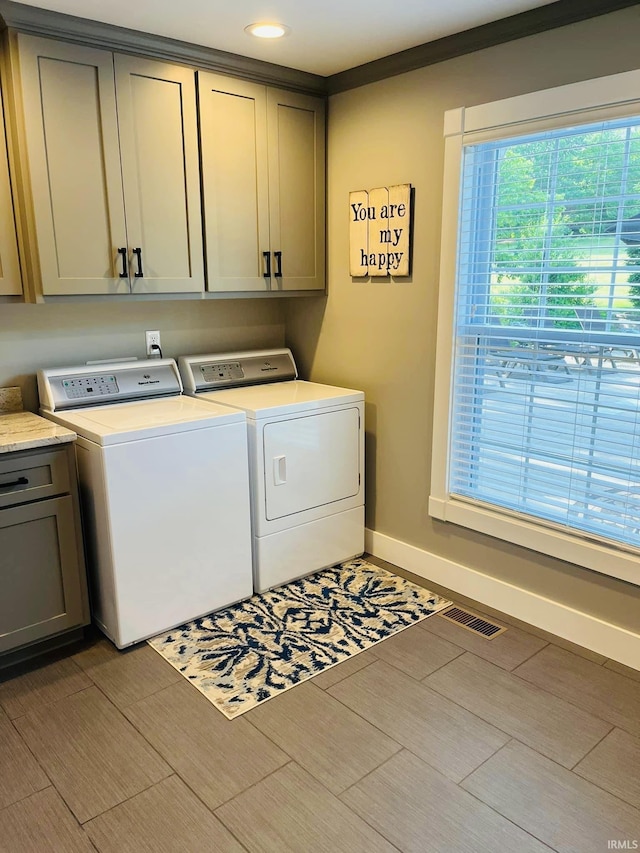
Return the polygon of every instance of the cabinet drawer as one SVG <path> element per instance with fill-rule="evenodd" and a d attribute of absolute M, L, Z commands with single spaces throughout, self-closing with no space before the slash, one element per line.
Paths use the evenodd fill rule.
<path fill-rule="evenodd" d="M 0 459 L 0 508 L 43 499 L 70 492 L 69 470 L 66 453 L 63 449 L 38 453 L 12 454 Z"/>

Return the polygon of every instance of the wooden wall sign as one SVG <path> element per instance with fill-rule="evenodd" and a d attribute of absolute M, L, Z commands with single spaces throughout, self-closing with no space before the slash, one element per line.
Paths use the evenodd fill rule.
<path fill-rule="evenodd" d="M 349 193 L 350 240 L 350 276 L 408 276 L 410 271 L 411 183 L 358 191 Z"/>

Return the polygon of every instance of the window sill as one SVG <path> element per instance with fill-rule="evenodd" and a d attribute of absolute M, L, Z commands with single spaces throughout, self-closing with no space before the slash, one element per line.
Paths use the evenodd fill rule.
<path fill-rule="evenodd" d="M 637 554 L 619 549 L 607 543 L 583 538 L 547 524 L 537 523 L 516 515 L 494 510 L 487 506 L 478 505 L 451 497 L 444 499 L 432 495 L 429 499 L 429 515 L 436 519 L 461 526 L 499 539 L 636 585 L 640 585 L 640 560 Z"/>

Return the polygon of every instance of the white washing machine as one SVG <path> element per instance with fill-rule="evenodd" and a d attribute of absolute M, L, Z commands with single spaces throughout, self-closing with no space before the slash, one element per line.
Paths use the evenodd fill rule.
<path fill-rule="evenodd" d="M 200 400 L 232 407 L 246 413 L 248 426 L 250 477 L 252 500 L 254 589 L 260 592 L 362 554 L 364 547 L 364 394 L 360 391 L 297 380 L 297 369 L 290 349 L 215 354 L 180 357 L 179 365 L 185 392 Z"/>
<path fill-rule="evenodd" d="M 42 370 L 37 374 L 42 415 L 78 433 L 76 447 L 85 536 L 92 588 L 92 614 L 102 630 L 120 649 L 249 596 L 253 592 L 246 418 L 243 412 L 210 405 L 184 396 L 176 362 L 170 358 Z"/>

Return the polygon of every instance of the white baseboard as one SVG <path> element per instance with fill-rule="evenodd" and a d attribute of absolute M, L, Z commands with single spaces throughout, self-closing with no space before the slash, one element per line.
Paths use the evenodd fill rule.
<path fill-rule="evenodd" d="M 365 535 L 365 545 L 367 552 L 437 584 L 543 630 L 635 669 L 640 669 L 640 635 L 628 630 L 529 591 L 375 531 L 367 529 Z"/>

